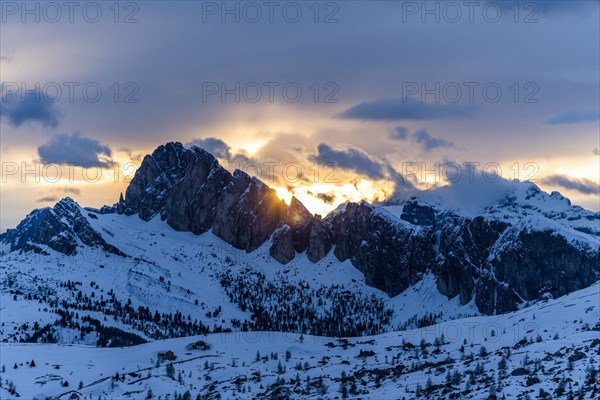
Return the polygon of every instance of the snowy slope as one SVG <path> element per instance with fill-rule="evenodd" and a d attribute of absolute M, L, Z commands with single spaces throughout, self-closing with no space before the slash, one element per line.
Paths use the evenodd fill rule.
<path fill-rule="evenodd" d="M 368 303 L 375 298 L 393 317 L 377 331 L 388 331 L 402 327 L 416 326 L 417 320 L 435 311 L 437 321 L 468 315 L 479 315 L 473 305 L 462 306 L 456 301 L 449 301 L 436 290 L 433 276 L 393 298 L 389 298 L 385 293 L 366 285 L 364 276 L 349 261 L 339 262 L 332 253 L 313 265 L 303 253 L 285 266 L 275 261 L 268 253 L 269 242 L 250 254 L 234 248 L 209 232 L 201 235 L 175 231 L 157 217 L 148 222 L 133 216 L 94 213 L 80 209 L 90 224 L 108 244 L 122 251 L 127 257 L 84 246 L 75 254 L 67 256 L 45 246 L 39 245 L 48 255 L 29 252 L 4 253 L 2 267 L 2 310 L 0 318 L 4 325 L 0 330 L 3 341 L 17 341 L 26 339 L 25 333 L 33 334 L 32 326 L 36 321 L 41 326 L 54 323 L 60 319 L 53 311 L 65 298 L 77 305 L 79 291 L 85 297 L 113 296 L 122 303 L 129 302 L 133 308 L 148 307 L 151 313 L 181 313 L 212 328 L 233 329 L 232 320 L 251 320 L 250 312 L 241 310 L 238 304 L 232 302 L 221 282 L 224 272 L 232 276 L 249 276 L 248 271 L 259 274 L 275 285 L 294 285 L 299 288 L 307 287 L 305 295 L 318 292 L 337 297 L 350 292 L 358 303 Z M 136 333 L 148 341 L 153 338 L 136 327 L 111 318 L 103 324 Z M 67 330 L 58 337 L 59 342 L 66 343 L 80 342 L 93 343 L 95 337 L 79 339 L 76 334 Z M 102 321 L 103 313 L 78 310 L 81 315 L 90 315 Z M 283 303 L 284 299 L 273 298 L 266 300 Z M 40 298 L 29 299 L 28 295 L 37 293 Z M 29 326 L 25 329 L 15 329 L 27 322 Z M 68 282 L 77 283 L 72 287 L 63 287 Z M 48 294 L 42 301 L 42 294 Z M 321 309 L 327 309 L 327 302 Z"/>
<path fill-rule="evenodd" d="M 569 199 L 556 192 L 549 194 L 539 189 L 534 183 L 501 180 L 493 183 L 481 181 L 472 183 L 464 182 L 420 192 L 415 196 L 421 201 L 435 208 L 438 214 L 451 214 L 471 218 L 481 215 L 487 218 L 513 223 L 530 218 L 536 222 L 544 220 L 548 223 L 552 222 L 566 228 L 584 233 L 582 237 L 587 241 L 598 245 L 598 238 L 600 234 L 600 213 L 595 213 L 576 205 L 572 205 Z M 402 205 L 385 207 L 399 217 L 402 212 Z M 559 226 L 554 225 L 553 228 L 558 230 Z"/>
<path fill-rule="evenodd" d="M 491 392 L 513 399 L 528 394 L 532 398 L 545 391 L 550 398 L 567 398 L 568 393 L 582 391 L 586 398 L 598 398 L 600 394 L 597 377 L 600 360 L 600 283 L 558 299 L 540 303 L 529 308 L 501 316 L 465 318 L 424 328 L 361 338 L 338 339 L 267 332 L 215 334 L 159 341 L 127 348 L 100 349 L 78 345 L 66 346 L 43 344 L 2 344 L 2 398 L 45 398 L 73 398 L 144 399 L 150 389 L 156 399 L 190 391 L 192 398 L 215 398 L 218 393 L 224 398 L 341 398 L 343 392 L 352 398 L 371 398 L 384 399 L 439 398 L 442 394 L 468 399 L 488 398 Z M 159 353 L 174 352 L 172 379 L 167 375 L 169 360 L 160 360 Z M 200 340 L 208 344 L 210 349 L 191 349 L 190 345 Z M 11 396 L 8 390 L 9 382 L 17 389 Z"/>

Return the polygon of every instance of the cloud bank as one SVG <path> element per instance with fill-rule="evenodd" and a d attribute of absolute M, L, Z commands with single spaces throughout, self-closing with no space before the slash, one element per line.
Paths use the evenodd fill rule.
<path fill-rule="evenodd" d="M 1 97 L 0 118 L 4 119 L 12 126 L 17 128 L 27 123 L 38 123 L 47 128 L 56 128 L 62 115 L 57 109 L 54 103 L 50 101 L 38 91 L 27 94 L 23 96 L 19 93 L 10 94 L 8 93 L 2 93 Z"/>
<path fill-rule="evenodd" d="M 599 186 L 594 182 L 588 179 L 583 178 L 583 179 L 574 178 L 563 175 L 553 175 L 543 179 L 541 182 L 548 185 L 561 187 L 565 189 L 576 191 L 583 194 L 588 195 L 592 195 L 597 194 L 599 190 Z"/>
<path fill-rule="evenodd" d="M 52 137 L 49 142 L 38 147 L 38 153 L 42 162 L 46 164 L 64 164 L 82 166 L 91 166 L 105 168 L 109 168 L 115 164 L 111 159 L 112 151 L 108 146 L 102 145 L 99 141 L 85 137 L 78 133 L 69 134 L 63 133 Z"/>
<path fill-rule="evenodd" d="M 475 111 L 473 105 L 454 104 L 424 103 L 411 98 L 405 99 L 383 99 L 367 102 L 363 102 L 344 111 L 337 116 L 340 118 L 367 121 L 415 121 L 432 120 L 450 118 L 464 118 L 471 117 Z"/>

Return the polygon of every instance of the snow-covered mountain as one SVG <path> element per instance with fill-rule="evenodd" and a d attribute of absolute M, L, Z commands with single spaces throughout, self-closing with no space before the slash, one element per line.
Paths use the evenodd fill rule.
<path fill-rule="evenodd" d="M 186 391 L 227 398 L 334 398 L 340 385 L 352 389 L 352 398 L 403 398 L 449 396 L 479 398 L 497 384 L 485 373 L 468 388 L 462 387 L 471 364 L 491 362 L 487 354 L 464 355 L 463 364 L 444 363 L 443 357 L 454 357 L 459 340 L 429 348 L 432 338 L 401 343 L 407 333 L 449 328 L 454 323 L 495 324 L 493 337 L 549 307 L 554 315 L 567 315 L 578 323 L 567 325 L 546 318 L 540 326 L 541 343 L 518 344 L 544 353 L 570 334 L 573 348 L 552 350 L 569 356 L 578 351 L 588 352 L 588 365 L 577 364 L 577 384 L 591 393 L 594 383 L 583 383 L 590 361 L 598 362 L 598 346 L 587 342 L 597 332 L 600 268 L 600 215 L 573 205 L 559 193 L 545 194 L 535 184 L 504 181 L 483 189 L 487 195 L 467 202 L 463 197 L 468 188 L 449 187 L 423 192 L 399 204 L 372 205 L 365 202 L 343 204 L 326 217 L 311 214 L 295 197 L 288 206 L 266 184 L 240 171 L 228 173 L 212 155 L 197 147 L 187 149 L 178 143 L 168 143 L 146 156 L 125 194 L 116 204 L 99 209 L 83 208 L 70 198 L 29 214 L 18 226 L 1 235 L 2 261 L 0 328 L 3 353 L 12 357 L 2 374 L 2 398 L 45 394 L 113 398 L 144 398 L 151 387 L 156 395 Z M 270 361 L 253 361 L 257 348 L 262 352 L 300 352 L 297 361 L 320 373 L 308 373 L 312 383 L 291 383 L 291 365 L 273 376 Z M 217 340 L 254 335 L 246 332 L 278 332 L 281 337 L 305 335 L 305 341 L 263 343 L 264 339 L 242 346 L 227 346 Z M 157 359 L 158 350 L 172 350 L 187 366 L 185 384 L 163 376 L 166 363 Z M 542 374 L 525 362 L 526 375 L 514 374 L 515 381 L 540 375 L 539 389 L 556 390 L 556 374 Z M 39 352 L 48 356 L 35 359 L 37 369 L 61 363 L 61 371 L 39 373 L 17 355 Z M 437 385 L 450 364 L 464 375 L 461 384 Z M 197 334 L 211 345 L 210 355 L 183 349 Z M 485 346 L 514 367 L 505 351 L 523 338 L 518 334 L 513 342 Z M 115 347 L 135 345 L 139 353 L 121 349 L 123 356 L 111 362 L 112 350 L 87 349 L 81 346 Z M 69 378 L 59 351 L 86 352 L 84 357 L 73 356 Z M 256 368 L 271 375 L 268 382 L 255 381 Z M 470 338 L 465 345 L 478 347 L 482 339 Z M 72 391 L 77 379 L 83 380 L 84 389 Z M 8 379 L 16 382 L 17 390 L 7 390 Z M 205 360 L 210 362 L 208 370 L 224 372 L 201 372 Z M 116 372 L 129 374 L 124 378 L 110 379 Z M 312 335 L 332 345 L 316 344 Z M 329 381 L 324 390 L 317 375 Z M 366 352 L 357 358 L 350 350 Z M 348 366 L 344 380 L 337 376 Z M 48 346 L 22 343 L 58 343 Z M 69 388 L 57 386 L 69 379 Z M 86 357 L 105 361 L 88 362 Z"/>

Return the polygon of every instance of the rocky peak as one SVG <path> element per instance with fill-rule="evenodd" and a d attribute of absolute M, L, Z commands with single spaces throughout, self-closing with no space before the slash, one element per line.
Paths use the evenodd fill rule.
<path fill-rule="evenodd" d="M 550 195 L 550 196 L 552 199 L 564 202 L 569 206 L 571 206 L 572 205 L 570 200 L 562 195 L 560 192 L 556 191 L 552 191 Z"/>
<path fill-rule="evenodd" d="M 180 142 L 171 142 L 160 146 L 150 155 L 146 155 L 127 189 L 124 202 L 120 208 L 126 215 L 137 214 L 144 220 L 149 220 L 164 210 L 166 199 L 171 190 L 181 179 L 185 173 L 188 159 L 185 155 L 187 151 Z"/>
<path fill-rule="evenodd" d="M 83 210 L 71 197 L 65 197 L 53 206 L 32 211 L 15 229 L 10 229 L 0 236 L 0 241 L 12 250 L 32 250 L 38 252 L 44 251 L 39 245 L 44 245 L 58 252 L 68 255 L 76 254 L 79 245 L 84 245 L 92 247 L 101 247 L 108 252 L 125 256 L 120 250 L 106 242 L 99 233 L 95 231 L 88 220 L 83 214 Z"/>
<path fill-rule="evenodd" d="M 300 202 L 294 198 L 289 207 L 278 197 L 275 191 L 255 177 L 251 177 L 241 170 L 237 170 L 232 174 L 223 168 L 211 154 L 196 146 L 186 149 L 179 143 L 168 143 L 154 151 L 152 155 L 145 158 L 126 192 L 125 199 L 117 209 L 124 214 L 137 214 L 146 221 L 159 214 L 173 229 L 200 234 L 210 230 L 229 244 L 249 252 L 254 250 L 271 238 L 276 229 L 288 226 L 292 237 L 286 259 L 295 256 L 295 251 L 305 251 L 308 241 L 308 225 L 312 216 Z"/>
<path fill-rule="evenodd" d="M 162 215 L 170 226 L 177 230 L 184 231 L 190 231 L 196 234 L 204 233 L 212 227 L 214 220 L 217 204 L 224 189 L 232 180 L 231 174 L 219 165 L 218 161 L 210 154 L 204 150 L 195 146 L 190 149 L 186 150 L 183 157 L 185 168 L 179 179 L 166 194 L 165 206 Z"/>
<path fill-rule="evenodd" d="M 286 208 L 282 226 L 277 230 L 273 236 L 273 243 L 270 249 L 271 256 L 281 263 L 286 264 L 292 260 L 295 256 L 296 252 L 301 253 L 307 250 L 309 243 L 311 230 L 315 221 L 320 217 L 313 217 L 312 215 L 296 197 L 292 197 L 290 204 Z"/>
<path fill-rule="evenodd" d="M 293 196 L 288 207 L 287 207 L 285 219 L 286 224 L 290 225 L 293 229 L 299 228 L 309 223 L 312 217 L 312 215 L 298 199 L 294 196 Z"/>

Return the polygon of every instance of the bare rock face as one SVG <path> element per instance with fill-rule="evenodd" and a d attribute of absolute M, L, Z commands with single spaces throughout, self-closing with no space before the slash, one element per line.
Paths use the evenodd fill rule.
<path fill-rule="evenodd" d="M 273 236 L 272 244 L 269 250 L 271 256 L 281 263 L 286 264 L 292 260 L 295 256 L 296 252 L 300 253 L 305 252 L 308 246 L 311 226 L 313 217 L 303 204 L 293 196 L 290 205 L 285 208 L 285 214 L 283 220 L 283 226 L 276 230 Z"/>
<path fill-rule="evenodd" d="M 551 231 L 535 231 L 511 230 L 504 239 L 511 242 L 512 246 L 505 246 L 501 252 L 495 257 L 491 261 L 497 279 L 508 284 L 512 288 L 523 298 L 528 300 L 535 299 L 546 293 L 550 293 L 555 297 L 561 296 L 590 285 L 600 278 L 600 251 L 587 251 L 574 247 L 564 237 L 557 235 Z"/>
<path fill-rule="evenodd" d="M 172 188 L 166 199 L 165 212 L 168 224 L 175 229 L 181 231 L 190 231 L 196 234 L 200 234 L 210 230 L 213 224 L 217 205 L 224 188 L 232 179 L 231 174 L 220 166 L 215 158 L 204 150 L 197 147 L 194 147 L 184 154 L 186 168 L 183 176 Z"/>
<path fill-rule="evenodd" d="M 138 214 L 142 219 L 147 221 L 151 219 L 157 214 L 164 211 L 166 200 L 171 190 L 182 178 L 186 170 L 186 164 L 187 160 L 184 156 L 186 151 L 181 143 L 168 143 L 159 147 L 150 155 L 145 156 L 141 165 L 128 187 L 124 201 L 119 208 L 127 215 Z"/>
<path fill-rule="evenodd" d="M 226 186 L 217 205 L 213 229 L 214 234 L 238 248 L 243 249 L 249 252 L 255 250 L 267 240 L 279 225 L 283 222 L 287 207 L 283 201 L 278 198 L 275 191 L 256 178 L 252 178 L 240 170 L 236 170 L 233 175 L 232 181 Z"/>
<path fill-rule="evenodd" d="M 307 250 L 307 257 L 311 262 L 316 263 L 327 255 L 331 251 L 333 244 L 333 233 L 332 228 L 328 222 L 323 220 L 319 216 L 315 216 L 310 225 Z"/>
<path fill-rule="evenodd" d="M 458 296 L 462 305 L 474 300 L 480 312 L 487 314 L 502 313 L 515 310 L 522 301 L 539 299 L 545 292 L 557 297 L 590 285 L 600 278 L 600 252 L 597 245 L 589 248 L 579 248 L 554 231 L 543 228 L 531 231 L 505 221 L 479 216 L 473 218 L 461 217 L 445 212 L 431 216 L 435 209 L 409 201 L 409 209 L 402 212 L 402 219 L 410 223 L 400 222 L 384 210 L 365 203 L 349 203 L 343 208 L 331 214 L 323 221 L 313 218 L 307 252 L 309 260 L 316 262 L 321 259 L 335 246 L 334 254 L 339 261 L 350 260 L 364 275 L 367 283 L 393 296 L 419 281 L 424 273 L 430 272 L 435 275 L 439 292 L 450 298 Z"/>
<path fill-rule="evenodd" d="M 504 313 L 515 310 L 521 300 L 515 291 L 510 286 L 498 281 L 487 269 L 478 279 L 474 292 L 475 303 L 481 313 L 488 315 L 492 315 Z"/>
<path fill-rule="evenodd" d="M 289 225 L 285 224 L 280 229 L 276 230 L 273 236 L 273 243 L 269 249 L 269 253 L 274 259 L 283 264 L 286 264 L 293 260 L 296 254 L 294 246 L 293 232 Z"/>
<path fill-rule="evenodd" d="M 431 206 L 420 204 L 417 199 L 411 198 L 404 204 L 402 213 L 400 218 L 415 225 L 424 226 L 434 226 L 436 222 L 435 211 Z"/>
<path fill-rule="evenodd" d="M 473 219 L 468 219 L 457 217 L 448 217 L 440 222 L 439 231 L 432 232 L 436 237 L 439 256 L 439 262 L 435 263 L 434 271 L 437 277 L 437 287 L 440 293 L 452 298 L 459 294 L 461 304 L 465 304 L 471 301 L 475 283 L 474 277 L 478 274 L 480 269 L 487 267 L 490 250 L 503 232 L 509 225 L 498 221 L 488 221 L 481 217 L 477 217 Z"/>
<path fill-rule="evenodd" d="M 366 282 L 370 285 L 378 288 L 393 296 L 400 293 L 413 284 L 417 282 L 435 259 L 435 255 L 430 237 L 412 228 L 396 223 L 385 215 L 378 212 L 376 208 L 365 202 L 358 204 L 349 202 L 343 211 L 335 213 L 328 219 L 335 232 L 333 242 L 335 246 L 334 255 L 341 261 L 349 259 L 365 276 Z"/>
<path fill-rule="evenodd" d="M 291 231 L 294 248 L 295 252 L 302 253 L 307 250 L 311 226 L 313 216 L 296 197 L 292 197 L 290 204 L 287 208 L 284 219 L 284 223 L 290 227 Z"/>

